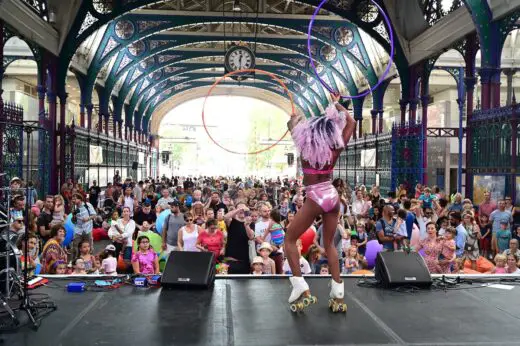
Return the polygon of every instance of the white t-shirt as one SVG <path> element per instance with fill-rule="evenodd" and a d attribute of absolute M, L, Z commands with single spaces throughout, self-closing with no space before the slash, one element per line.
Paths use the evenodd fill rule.
<path fill-rule="evenodd" d="M 311 273 L 311 269 L 309 264 L 307 260 L 303 257 L 300 257 L 300 267 L 303 274 L 309 274 Z M 284 273 L 291 272 L 291 269 L 288 263 L 287 259 L 285 259 L 283 266 L 283 271 Z"/>
<path fill-rule="evenodd" d="M 255 238 L 258 237 L 263 237 L 264 234 L 269 224 L 269 219 L 268 221 L 264 221 L 261 219 L 260 219 L 256 222 L 255 227 Z M 270 242 L 271 238 L 270 232 L 264 240 L 266 242 Z M 260 244 L 256 244 L 256 248 L 258 251 L 258 248 L 262 245 Z"/>

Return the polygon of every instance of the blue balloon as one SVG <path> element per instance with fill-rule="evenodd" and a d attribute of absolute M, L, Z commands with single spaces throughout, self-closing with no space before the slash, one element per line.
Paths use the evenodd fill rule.
<path fill-rule="evenodd" d="M 65 222 L 64 226 L 66 233 L 65 238 L 63 242 L 62 246 L 67 246 L 73 241 L 74 235 L 74 225 L 72 222 L 72 214 L 69 214 Z"/>
<path fill-rule="evenodd" d="M 156 229 L 159 234 L 162 234 L 164 223 L 167 217 L 171 214 L 171 210 L 169 209 L 162 211 L 157 218 L 156 223 Z"/>

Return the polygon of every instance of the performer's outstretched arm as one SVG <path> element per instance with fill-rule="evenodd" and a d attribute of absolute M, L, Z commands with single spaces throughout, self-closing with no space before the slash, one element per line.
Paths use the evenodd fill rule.
<path fill-rule="evenodd" d="M 342 112 L 345 114 L 346 118 L 346 125 L 343 130 L 342 134 L 343 140 L 345 144 L 346 145 L 350 139 L 356 127 L 356 122 L 345 107 L 340 104 L 339 101 L 341 97 L 337 94 L 332 94 L 332 99 L 338 112 Z"/>

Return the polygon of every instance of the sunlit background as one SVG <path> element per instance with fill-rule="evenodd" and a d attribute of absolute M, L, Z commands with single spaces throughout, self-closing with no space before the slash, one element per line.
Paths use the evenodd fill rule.
<path fill-rule="evenodd" d="M 297 166 L 288 164 L 288 153 L 296 154 L 289 134 L 278 145 L 267 151 L 254 155 L 244 155 L 229 153 L 212 142 L 203 126 L 202 116 L 203 98 L 198 98 L 184 103 L 171 110 L 164 118 L 160 127 L 161 172 L 167 175 L 182 175 L 186 176 L 205 175 L 246 176 L 252 175 L 266 177 L 295 176 Z M 230 95 L 209 97 L 206 102 L 205 109 L 206 127 L 215 141 L 228 150 L 243 153 L 259 151 L 273 144 L 284 135 L 289 117 L 287 111 L 267 102 L 251 98 Z"/>

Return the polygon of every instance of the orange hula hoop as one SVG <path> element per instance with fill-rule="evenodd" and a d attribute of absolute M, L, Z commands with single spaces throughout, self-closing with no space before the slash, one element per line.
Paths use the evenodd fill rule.
<path fill-rule="evenodd" d="M 237 74 L 247 72 L 245 73 L 255 72 L 269 76 L 278 82 L 284 89 L 287 93 L 291 102 L 292 114 L 295 114 L 295 109 L 292 95 L 283 81 L 273 73 L 258 69 L 243 69 L 241 70 L 233 71 L 224 75 L 215 81 L 208 91 L 203 102 L 202 117 L 203 126 L 208 136 L 213 143 L 222 149 L 230 153 L 242 155 L 255 155 L 267 151 L 271 149 L 277 145 L 286 137 L 289 132 L 289 129 L 283 134 L 281 138 L 271 145 L 266 148 L 257 151 L 251 152 L 239 152 L 227 149 L 218 143 L 210 134 L 206 125 L 205 118 L 205 108 L 206 102 L 208 98 L 211 94 L 214 88 L 222 81 L 227 77 Z"/>

